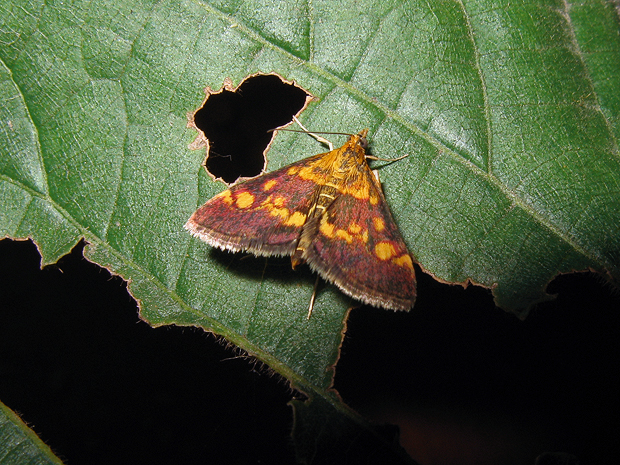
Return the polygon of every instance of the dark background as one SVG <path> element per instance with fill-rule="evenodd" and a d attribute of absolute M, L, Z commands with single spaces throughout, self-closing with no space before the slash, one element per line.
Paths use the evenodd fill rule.
<path fill-rule="evenodd" d="M 275 464 L 295 462 L 289 434 L 293 419 L 287 401 L 297 395 L 285 381 L 199 329 L 175 327 L 151 328 L 139 320 L 136 306 L 121 279 L 82 258 L 81 246 L 55 264 L 41 270 L 39 253 L 30 241 L 0 241 L 0 400 L 18 413 L 67 464 L 140 463 L 158 464 L 177 463 Z M 618 463 L 620 428 L 619 297 L 600 277 L 586 273 L 560 276 L 548 288 L 558 299 L 538 305 L 524 322 L 494 307 L 489 291 L 471 286 L 467 289 L 441 284 L 419 272 L 419 299 L 411 313 L 397 313 L 366 307 L 352 311 L 334 384 L 346 402 L 373 421 L 399 423 L 402 443 L 420 464 L 531 464 L 543 451 L 563 451 L 577 456 L 582 464 Z"/>

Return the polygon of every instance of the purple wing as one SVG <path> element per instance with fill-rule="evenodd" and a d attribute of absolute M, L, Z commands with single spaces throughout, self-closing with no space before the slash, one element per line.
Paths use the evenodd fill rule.
<path fill-rule="evenodd" d="M 346 293 L 354 298 L 369 304 L 395 310 L 409 310 L 413 305 L 416 295 L 416 283 L 412 260 L 396 224 L 393 219 L 381 190 L 379 183 L 369 169 L 364 169 L 356 181 L 368 186 L 369 198 L 359 198 L 349 193 L 339 195 L 320 218 L 314 222 L 313 240 L 304 257 L 310 266 L 325 279 L 334 283 Z"/>
<path fill-rule="evenodd" d="M 213 246 L 232 251 L 248 251 L 254 254 L 266 256 L 275 255 L 281 256 L 290 255 L 294 252 L 301 230 L 306 221 L 307 212 L 314 201 L 318 185 L 310 180 L 305 180 L 296 175 L 298 166 L 307 166 L 310 161 L 325 155 L 321 154 L 287 166 L 281 169 L 238 184 L 215 196 L 196 211 L 187 222 L 185 226 L 191 233 Z"/>

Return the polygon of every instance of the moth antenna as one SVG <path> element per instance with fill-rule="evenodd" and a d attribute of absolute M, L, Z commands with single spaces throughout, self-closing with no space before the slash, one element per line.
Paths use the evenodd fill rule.
<path fill-rule="evenodd" d="M 398 161 L 405 158 L 409 156 L 409 154 L 406 154 L 402 156 L 397 158 L 391 159 L 380 158 L 372 155 L 366 154 L 366 158 L 369 159 L 379 161 L 389 162 L 393 162 Z"/>
<path fill-rule="evenodd" d="M 334 149 L 332 142 L 316 134 L 311 132 L 303 126 L 303 125 L 298 119 L 296 116 L 293 116 L 293 120 L 302 128 L 304 132 L 313 137 L 318 141 L 321 143 L 326 144 L 329 148 L 330 151 L 333 151 Z"/>
<path fill-rule="evenodd" d="M 341 135 L 345 135 L 350 137 L 355 135 L 350 133 L 336 132 L 326 132 L 322 131 L 318 133 L 311 132 L 306 128 L 303 125 L 296 116 L 293 116 L 293 120 L 303 129 L 301 131 L 287 128 L 278 128 L 270 129 L 266 132 L 272 132 L 277 130 L 282 131 L 297 132 L 301 132 L 309 135 L 315 138 L 319 142 L 328 146 L 331 152 L 334 150 L 333 144 L 328 140 L 318 135 L 319 134 Z"/>

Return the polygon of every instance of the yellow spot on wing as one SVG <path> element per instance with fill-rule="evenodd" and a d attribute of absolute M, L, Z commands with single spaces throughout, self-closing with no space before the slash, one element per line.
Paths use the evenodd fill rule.
<path fill-rule="evenodd" d="M 298 212 L 294 212 L 289 218 L 284 221 L 285 226 L 290 226 L 301 227 L 305 223 L 306 217 L 307 216 L 302 213 Z"/>
<path fill-rule="evenodd" d="M 231 192 L 230 190 L 225 190 L 219 194 L 215 197 L 221 200 L 228 205 L 232 205 L 234 201 L 232 197 Z"/>
<path fill-rule="evenodd" d="M 353 234 L 357 234 L 361 232 L 362 229 L 360 225 L 356 223 L 351 223 L 348 228 L 348 231 Z"/>
<path fill-rule="evenodd" d="M 269 209 L 268 207 L 269 214 L 272 216 L 278 216 L 286 220 L 289 216 L 289 211 L 287 208 L 283 208 L 271 207 Z"/>
<path fill-rule="evenodd" d="M 354 238 L 367 243 L 368 237 L 368 231 L 364 230 L 360 235 L 362 228 L 353 222 L 349 227 L 349 231 L 342 229 L 336 229 L 334 225 L 328 222 L 327 219 L 323 218 L 319 228 L 319 232 L 331 239 L 342 239 L 348 243 L 352 243 Z"/>
<path fill-rule="evenodd" d="M 344 240 L 349 243 L 351 243 L 353 239 L 353 238 L 349 233 L 344 230 L 340 229 L 339 228 L 336 232 L 336 237 L 337 237 Z"/>
<path fill-rule="evenodd" d="M 382 241 L 375 245 L 375 253 L 379 259 L 383 260 L 387 260 L 393 257 L 396 253 L 394 246 L 391 242 L 386 241 Z"/>
<path fill-rule="evenodd" d="M 298 176 L 305 180 L 310 180 L 319 184 L 324 185 L 326 181 L 326 176 L 316 173 L 313 166 L 304 166 L 299 169 Z"/>
<path fill-rule="evenodd" d="M 413 265 L 412 260 L 409 254 L 405 254 L 392 260 L 395 264 L 409 269 L 413 270 Z"/>
<path fill-rule="evenodd" d="M 244 209 L 249 207 L 252 206 L 252 205 L 254 201 L 254 197 L 251 193 L 247 192 L 241 192 L 237 195 L 236 199 L 236 203 L 238 207 Z"/>
<path fill-rule="evenodd" d="M 284 225 L 299 227 L 305 223 L 306 215 L 300 212 L 295 212 L 291 214 L 288 208 L 282 206 L 286 203 L 286 198 L 282 196 L 276 196 L 274 199 L 272 195 L 269 195 L 266 199 L 262 201 L 258 209 L 266 210 L 270 215 L 281 218 Z"/>
<path fill-rule="evenodd" d="M 369 234 L 368 233 L 368 229 L 365 229 L 361 235 L 360 234 L 361 240 L 365 243 L 369 242 L 368 241 Z"/>
<path fill-rule="evenodd" d="M 383 231 L 385 227 L 385 223 L 383 219 L 379 217 L 374 217 L 372 220 L 376 231 L 379 232 Z"/>
<path fill-rule="evenodd" d="M 264 191 L 268 191 L 274 187 L 277 183 L 277 181 L 273 179 L 271 180 L 270 180 L 265 183 L 264 182 L 263 189 Z"/>
<path fill-rule="evenodd" d="M 325 220 L 322 220 L 319 229 L 320 232 L 326 236 L 330 238 L 334 238 L 334 225 L 329 223 Z"/>

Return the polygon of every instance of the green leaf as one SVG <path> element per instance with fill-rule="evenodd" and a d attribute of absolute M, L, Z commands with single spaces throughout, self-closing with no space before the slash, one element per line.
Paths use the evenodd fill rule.
<path fill-rule="evenodd" d="M 205 154 L 187 149 L 195 134 L 186 127 L 186 113 L 199 107 L 206 85 L 217 90 L 227 76 L 237 85 L 248 74 L 275 72 L 300 84 L 317 98 L 300 118 L 312 130 L 355 132 L 369 126 L 373 154 L 386 158 L 408 153 L 410 157 L 380 169 L 386 196 L 408 246 L 425 271 L 448 283 L 473 283 L 492 288 L 498 305 L 524 316 L 532 304 L 548 298 L 543 289 L 556 274 L 589 268 L 606 273 L 615 281 L 620 274 L 620 93 L 620 28 L 613 4 L 589 3 L 568 7 L 564 3 L 500 4 L 496 2 L 328 2 L 220 1 L 48 2 L 32 1 L 0 4 L 0 148 L 0 234 L 15 237 L 34 237 L 47 264 L 68 252 L 81 236 L 90 243 L 86 256 L 130 281 L 129 289 L 140 303 L 142 317 L 154 325 L 196 325 L 222 335 L 290 380 L 292 384 L 361 427 L 366 428 L 329 390 L 350 302 L 330 285 L 321 289 L 311 320 L 305 318 L 314 279 L 307 270 L 292 272 L 287 261 L 255 259 L 215 252 L 182 229 L 196 207 L 224 188 L 210 180 L 200 165 Z M 324 150 L 316 141 L 302 134 L 279 134 L 269 153 L 269 170 Z"/>
<path fill-rule="evenodd" d="M 19 417 L 4 405 L 0 403 L 0 465 L 21 464 L 27 463 L 32 465 L 45 464 L 60 464 L 62 463 L 52 452 L 47 445 L 40 440 L 33 431 L 28 428 Z"/>

